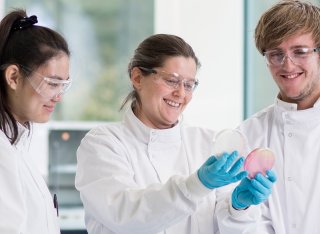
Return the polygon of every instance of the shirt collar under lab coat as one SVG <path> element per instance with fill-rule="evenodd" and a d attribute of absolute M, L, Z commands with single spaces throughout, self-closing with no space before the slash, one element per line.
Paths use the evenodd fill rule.
<path fill-rule="evenodd" d="M 138 119 L 133 112 L 131 108 L 128 108 L 124 117 L 124 124 L 128 126 L 136 137 L 144 143 L 147 144 L 151 142 L 156 142 L 154 141 L 161 143 L 171 142 L 176 142 L 181 141 L 180 123 L 178 122 L 174 127 L 166 129 L 154 129 L 147 126 Z"/>

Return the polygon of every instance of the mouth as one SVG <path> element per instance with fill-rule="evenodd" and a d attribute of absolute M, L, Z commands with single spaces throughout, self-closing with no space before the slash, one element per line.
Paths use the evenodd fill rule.
<path fill-rule="evenodd" d="M 52 113 L 53 112 L 55 107 L 54 106 L 44 105 L 44 107 L 48 112 Z"/>
<path fill-rule="evenodd" d="M 303 72 L 297 72 L 299 73 L 284 74 L 283 74 L 280 76 L 286 79 L 295 79 L 299 77 L 299 76 L 303 74 Z"/>
<path fill-rule="evenodd" d="M 163 100 L 171 107 L 175 108 L 179 108 L 181 105 L 181 103 L 175 102 L 171 100 L 165 99 Z"/>

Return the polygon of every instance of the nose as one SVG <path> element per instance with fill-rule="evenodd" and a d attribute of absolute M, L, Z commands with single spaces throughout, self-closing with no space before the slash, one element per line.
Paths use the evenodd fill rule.
<path fill-rule="evenodd" d="M 182 83 L 181 81 L 175 90 L 175 94 L 176 93 L 180 96 L 185 96 L 186 95 L 186 91 L 184 85 L 183 81 Z"/>
<path fill-rule="evenodd" d="M 296 64 L 292 58 L 288 55 L 285 55 L 282 60 L 280 64 L 282 65 L 286 64 L 285 65 L 289 63 L 289 59 L 290 59 L 292 64 L 297 65 L 299 64 Z"/>
<path fill-rule="evenodd" d="M 55 95 L 52 99 L 52 101 L 56 102 L 60 102 L 62 98 L 62 93 Z"/>

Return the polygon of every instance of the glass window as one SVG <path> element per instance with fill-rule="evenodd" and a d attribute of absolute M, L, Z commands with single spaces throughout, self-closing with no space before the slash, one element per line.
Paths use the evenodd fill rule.
<path fill-rule="evenodd" d="M 263 12 L 277 2 L 277 0 L 260 1 L 250 0 L 246 0 L 245 3 L 245 50 L 245 71 L 244 80 L 245 84 L 244 93 L 244 119 L 250 116 L 256 112 L 273 103 L 273 101 L 277 93 L 277 88 L 267 68 L 265 61 L 263 57 L 258 51 L 255 46 L 254 38 L 254 34 L 255 28 L 259 19 Z"/>
<path fill-rule="evenodd" d="M 128 62 L 139 42 L 154 32 L 154 1 L 132 0 L 92 0 L 88 1 L 70 0 L 47 0 L 43 1 L 35 0 L 5 0 L 5 12 L 11 11 L 10 9 L 19 7 L 27 10 L 27 14 L 36 14 L 39 20 L 39 24 L 51 27 L 62 33 L 67 40 L 69 44 L 71 52 L 71 76 L 74 81 L 72 86 L 56 109 L 53 119 L 58 120 L 95 120 L 112 121 L 121 119 L 119 108 L 130 87 L 128 79 L 127 68 Z"/>

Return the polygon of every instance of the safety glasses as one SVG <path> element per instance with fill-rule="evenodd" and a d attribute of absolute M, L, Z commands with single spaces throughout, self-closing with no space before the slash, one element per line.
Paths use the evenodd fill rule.
<path fill-rule="evenodd" d="M 200 82 L 196 79 L 186 79 L 184 78 L 180 75 L 176 73 L 169 73 L 165 71 L 160 71 L 155 69 L 151 69 L 143 67 L 139 67 L 139 69 L 145 72 L 149 72 L 147 73 L 158 75 L 158 79 L 159 78 L 163 81 L 166 86 L 174 90 L 179 88 L 182 83 L 184 88 L 184 89 L 187 93 L 191 93 L 195 90 L 199 83 Z"/>
<path fill-rule="evenodd" d="M 66 93 L 71 86 L 72 82 L 72 80 L 71 79 L 65 80 L 54 78 L 46 77 L 36 72 L 35 72 L 28 68 L 23 66 L 20 66 L 22 69 L 28 72 L 31 72 L 31 75 L 27 77 L 28 80 L 33 88 L 38 94 L 47 99 L 52 99 L 62 95 Z"/>
<path fill-rule="evenodd" d="M 310 59 L 312 55 L 319 52 L 320 48 L 315 48 L 300 47 L 289 50 L 287 53 L 281 50 L 275 49 L 277 50 L 270 50 L 263 53 L 265 57 L 267 64 L 275 67 L 282 66 L 284 63 L 286 58 L 290 59 L 295 65 L 303 65 L 309 62 Z"/>

